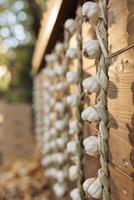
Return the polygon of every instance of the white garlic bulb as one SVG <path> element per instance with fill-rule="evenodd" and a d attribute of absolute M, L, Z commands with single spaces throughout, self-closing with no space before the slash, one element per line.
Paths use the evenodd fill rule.
<path fill-rule="evenodd" d="M 100 54 L 100 48 L 98 40 L 90 40 L 86 42 L 83 44 L 83 51 L 84 55 L 90 59 L 98 59 Z"/>
<path fill-rule="evenodd" d="M 95 108 L 97 106 L 93 107 L 91 106 L 89 107 L 88 107 L 84 110 L 82 111 L 81 115 L 82 119 L 90 122 L 94 122 L 100 120 L 100 118 Z"/>
<path fill-rule="evenodd" d="M 70 18 L 71 19 L 67 19 L 64 25 L 65 29 L 71 34 L 72 34 L 76 31 L 77 25 L 75 20 Z"/>
<path fill-rule="evenodd" d="M 73 181 L 77 179 L 78 169 L 77 165 L 72 165 L 69 169 L 69 178 L 72 182 Z"/>
<path fill-rule="evenodd" d="M 78 188 L 73 189 L 70 193 L 70 196 L 72 200 L 81 200 L 80 193 Z"/>
<path fill-rule="evenodd" d="M 72 59 L 76 59 L 78 57 L 78 53 L 76 48 L 70 48 L 68 49 L 67 49 L 66 53 L 66 57 Z"/>
<path fill-rule="evenodd" d="M 99 151 L 98 150 L 98 137 L 94 136 L 91 136 L 89 137 L 85 139 L 84 138 L 83 144 L 85 148 L 87 154 L 92 155 L 90 156 L 94 156 L 98 155 Z"/>
<path fill-rule="evenodd" d="M 66 125 L 66 121 L 64 119 L 62 120 L 58 120 L 55 122 L 55 126 L 57 130 L 62 131 L 63 131 Z"/>
<path fill-rule="evenodd" d="M 55 85 L 55 90 L 59 91 L 60 90 L 66 89 L 68 85 L 68 83 L 66 82 L 60 82 Z"/>
<path fill-rule="evenodd" d="M 65 105 L 61 102 L 57 102 L 55 105 L 55 110 L 60 113 L 63 113 L 65 109 Z"/>
<path fill-rule="evenodd" d="M 98 4 L 94 2 L 89 1 L 85 3 L 84 3 L 82 7 L 82 14 L 85 18 L 89 20 L 90 24 L 95 25 L 96 25 L 99 18 L 99 8 Z"/>
<path fill-rule="evenodd" d="M 78 143 L 75 141 L 71 141 L 67 143 L 67 152 L 69 153 L 76 154 L 77 153 Z"/>
<path fill-rule="evenodd" d="M 57 147 L 62 148 L 66 147 L 65 146 L 65 139 L 61 138 L 57 138 L 56 141 L 56 143 Z"/>
<path fill-rule="evenodd" d="M 57 118 L 57 114 L 54 112 L 50 112 L 49 117 L 50 121 L 55 121 Z"/>
<path fill-rule="evenodd" d="M 89 178 L 91 179 L 87 179 L 84 183 L 83 186 L 83 190 L 90 196 L 97 199 L 97 198 L 101 198 L 102 196 L 102 186 L 98 177 L 97 179 L 94 178 Z"/>
<path fill-rule="evenodd" d="M 65 175 L 63 171 L 62 170 L 58 170 L 55 175 L 56 178 L 58 182 L 63 182 L 65 178 Z"/>
<path fill-rule="evenodd" d="M 49 54 L 45 56 L 46 63 L 47 62 L 53 62 L 57 60 L 57 56 L 53 53 L 51 54 Z"/>
<path fill-rule="evenodd" d="M 66 158 L 64 154 L 60 153 L 56 153 L 55 158 L 55 162 L 57 162 L 59 164 L 63 164 Z"/>
<path fill-rule="evenodd" d="M 55 74 L 59 76 L 62 75 L 64 75 L 65 71 L 64 67 L 60 65 L 56 65 L 54 69 Z"/>
<path fill-rule="evenodd" d="M 71 95 L 67 97 L 67 104 L 68 104 L 73 107 L 77 106 L 79 104 L 80 100 L 79 101 L 79 96 L 73 95 Z"/>
<path fill-rule="evenodd" d="M 68 71 L 66 75 L 67 82 L 70 83 L 77 83 L 78 79 L 78 75 L 77 72 L 72 71 Z"/>
<path fill-rule="evenodd" d="M 78 133 L 79 129 L 79 125 L 78 121 L 74 120 L 72 121 L 70 121 L 69 124 L 69 133 L 70 135 L 74 135 L 74 134 Z"/>
<path fill-rule="evenodd" d="M 97 80 L 96 76 L 92 76 L 87 78 L 83 81 L 83 83 L 82 84 L 84 89 L 91 93 L 96 92 L 99 90 L 100 86 Z"/>
<path fill-rule="evenodd" d="M 65 194 L 66 188 L 64 185 L 64 184 L 55 183 L 53 187 L 53 189 L 57 197 L 61 197 Z"/>
<path fill-rule="evenodd" d="M 55 50 L 58 55 L 60 55 L 64 50 L 64 45 L 65 44 L 58 42 L 55 47 Z"/>

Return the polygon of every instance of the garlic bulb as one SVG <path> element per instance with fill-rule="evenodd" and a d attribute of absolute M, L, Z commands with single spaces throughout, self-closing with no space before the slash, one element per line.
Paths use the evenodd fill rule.
<path fill-rule="evenodd" d="M 84 89 L 91 93 L 96 92 L 99 90 L 100 86 L 97 80 L 96 76 L 92 76 L 87 78 L 83 81 L 82 86 L 83 84 Z"/>
<path fill-rule="evenodd" d="M 68 85 L 68 83 L 66 82 L 60 82 L 55 85 L 55 90 L 59 91 L 60 90 L 66 89 Z"/>
<path fill-rule="evenodd" d="M 99 42 L 96 40 L 90 40 L 86 42 L 83 44 L 83 52 L 86 58 L 87 57 L 90 59 L 98 59 L 100 54 L 100 49 Z"/>
<path fill-rule="evenodd" d="M 71 141 L 67 143 L 67 152 L 69 153 L 76 154 L 77 152 L 77 147 L 78 143 L 75 141 Z"/>
<path fill-rule="evenodd" d="M 83 112 L 82 110 L 81 116 L 83 120 L 88 120 L 86 121 L 93 122 L 99 120 L 100 120 L 100 118 L 97 112 L 96 113 L 96 109 L 94 107 L 90 106 L 91 107 L 87 107 Z"/>
<path fill-rule="evenodd" d="M 78 169 L 77 165 L 72 165 L 69 169 L 69 178 L 72 182 L 73 181 L 77 179 Z"/>
<path fill-rule="evenodd" d="M 67 19 L 64 25 L 65 28 L 71 35 L 76 31 L 77 25 L 75 20 L 70 18 L 71 19 Z"/>
<path fill-rule="evenodd" d="M 57 118 L 57 114 L 54 112 L 50 112 L 49 117 L 50 122 L 51 121 L 55 121 Z"/>
<path fill-rule="evenodd" d="M 60 113 L 63 113 L 65 109 L 65 105 L 61 102 L 57 102 L 55 105 L 55 110 Z"/>
<path fill-rule="evenodd" d="M 83 190 L 90 196 L 97 199 L 97 198 L 101 198 L 102 196 L 102 186 L 98 177 L 97 179 L 94 178 L 89 178 L 91 179 L 87 179 L 84 183 L 83 186 Z"/>
<path fill-rule="evenodd" d="M 64 185 L 65 184 L 61 184 L 58 183 L 54 184 L 53 189 L 57 197 L 62 197 L 65 193 L 66 189 Z"/>
<path fill-rule="evenodd" d="M 61 138 L 57 138 L 56 141 L 56 145 L 60 148 L 64 148 L 65 146 L 65 139 Z"/>
<path fill-rule="evenodd" d="M 58 55 L 59 55 L 64 51 L 64 47 L 63 43 L 58 42 L 55 47 L 55 50 Z"/>
<path fill-rule="evenodd" d="M 55 175 L 55 176 L 57 180 L 57 181 L 62 182 L 64 181 L 65 177 L 65 175 L 63 171 L 62 170 L 58 170 Z"/>
<path fill-rule="evenodd" d="M 68 71 L 66 75 L 67 82 L 70 83 L 77 83 L 78 79 L 78 75 L 77 72 L 72 71 Z"/>
<path fill-rule="evenodd" d="M 56 153 L 55 158 L 55 162 L 57 162 L 59 164 L 63 164 L 66 158 L 66 156 L 64 154 L 60 153 Z"/>
<path fill-rule="evenodd" d="M 78 105 L 80 101 L 79 102 L 79 97 L 75 95 L 71 95 L 67 97 L 67 104 L 68 104 L 73 107 L 77 106 Z"/>
<path fill-rule="evenodd" d="M 85 18 L 89 20 L 90 24 L 95 25 L 96 25 L 99 18 L 99 7 L 97 3 L 88 1 L 89 2 L 84 3 L 82 7 L 82 14 Z"/>
<path fill-rule="evenodd" d="M 66 70 L 62 67 L 64 66 L 58 65 L 56 65 L 54 69 L 55 74 L 61 76 L 59 75 L 64 75 L 65 71 Z"/>
<path fill-rule="evenodd" d="M 88 155 L 94 156 L 98 155 L 99 151 L 98 150 L 98 138 L 95 136 L 91 136 L 89 137 L 85 139 L 84 138 L 83 144 L 85 148 L 87 154 L 90 154 Z"/>
<path fill-rule="evenodd" d="M 76 48 L 69 48 L 66 52 L 66 57 L 72 59 L 76 59 L 78 57 L 78 53 Z"/>
<path fill-rule="evenodd" d="M 57 136 L 57 134 L 58 134 L 56 129 L 54 127 L 50 128 L 50 132 L 49 130 L 51 136 Z"/>
<path fill-rule="evenodd" d="M 74 135 L 74 134 L 78 133 L 79 129 L 79 125 L 78 121 L 74 120 L 72 121 L 70 121 L 69 124 L 69 133 L 70 135 Z"/>
<path fill-rule="evenodd" d="M 48 62 L 53 62 L 57 60 L 57 56 L 53 53 L 54 54 L 49 54 L 45 56 L 46 63 L 47 62 L 50 63 Z"/>
<path fill-rule="evenodd" d="M 70 193 L 70 196 L 72 200 L 81 200 L 80 193 L 78 188 L 73 189 Z"/>
<path fill-rule="evenodd" d="M 58 120 L 55 122 L 55 126 L 57 130 L 62 131 L 63 131 L 66 125 L 66 121 L 64 120 Z"/>

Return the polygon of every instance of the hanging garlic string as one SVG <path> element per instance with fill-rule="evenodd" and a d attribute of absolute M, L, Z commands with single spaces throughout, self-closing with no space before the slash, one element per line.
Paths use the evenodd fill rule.
<path fill-rule="evenodd" d="M 80 125 L 80 129 L 77 133 L 77 135 L 79 146 L 80 147 L 78 151 L 78 172 L 77 182 L 77 186 L 79 190 L 81 200 L 85 199 L 84 198 L 84 193 L 82 185 L 84 180 L 84 174 L 83 157 L 83 128 L 82 130 L 83 124 L 83 120 L 81 118 L 81 113 L 83 109 L 82 98 L 81 100 L 77 108 L 77 120 L 78 120 Z M 79 5 L 77 9 L 77 19 L 76 17 L 77 25 L 77 41 L 78 59 L 77 65 L 78 81 L 78 85 L 77 83 L 78 89 L 78 94 L 81 99 L 82 97 L 83 91 L 82 81 L 83 73 L 82 64 L 83 66 L 82 53 L 82 9 L 80 5 Z"/>
<path fill-rule="evenodd" d="M 97 24 L 96 31 L 97 38 L 101 48 L 101 52 L 100 61 L 98 65 L 97 78 L 101 88 L 100 89 L 97 99 L 98 105 L 99 103 L 99 108 L 97 111 L 101 119 L 100 123 L 99 124 L 99 132 L 98 136 L 99 142 L 100 159 L 101 165 L 101 170 L 100 170 L 98 175 L 101 183 L 103 192 L 102 193 L 103 200 L 109 200 L 109 189 L 108 170 L 108 120 L 107 101 L 107 97 L 108 77 L 108 66 L 109 64 L 107 56 L 108 54 L 108 41 L 107 22 L 107 18 L 106 14 L 107 6 L 107 0 L 100 0 L 99 4 L 100 12 L 100 18 Z"/>

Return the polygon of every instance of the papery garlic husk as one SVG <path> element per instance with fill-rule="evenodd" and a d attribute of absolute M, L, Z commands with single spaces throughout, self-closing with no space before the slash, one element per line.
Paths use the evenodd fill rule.
<path fill-rule="evenodd" d="M 74 135 L 74 134 L 78 133 L 79 129 L 79 124 L 77 120 L 72 120 L 74 121 L 70 121 L 69 124 L 69 133 L 70 135 Z"/>
<path fill-rule="evenodd" d="M 72 200 L 81 200 L 80 193 L 79 189 L 78 188 L 74 188 L 70 193 L 70 196 Z"/>
<path fill-rule="evenodd" d="M 66 120 L 62 119 L 64 120 L 58 120 L 55 122 L 55 126 L 57 130 L 63 131 L 66 126 Z"/>
<path fill-rule="evenodd" d="M 95 156 L 99 154 L 98 145 L 98 137 L 94 136 L 91 136 L 89 137 L 85 139 L 84 138 L 83 144 L 87 154 L 92 155 L 90 156 Z"/>
<path fill-rule="evenodd" d="M 65 194 L 66 190 L 66 186 L 65 188 L 64 184 L 55 183 L 53 187 L 54 193 L 55 193 L 57 197 L 61 197 Z"/>
<path fill-rule="evenodd" d="M 99 90 L 100 86 L 100 85 L 97 80 L 96 76 L 93 76 L 89 77 L 85 79 L 84 80 L 82 83 L 84 89 L 89 92 L 91 93 L 96 92 Z"/>
<path fill-rule="evenodd" d="M 58 59 L 57 58 L 56 54 L 52 53 L 53 54 L 49 54 L 45 56 L 45 57 L 46 62 L 50 63 L 48 62 L 54 62 Z"/>
<path fill-rule="evenodd" d="M 100 55 L 100 48 L 98 40 L 92 40 L 94 39 L 90 40 L 84 43 L 83 46 L 83 51 L 84 55 L 90 59 L 98 59 Z"/>
<path fill-rule="evenodd" d="M 76 165 L 72 165 L 69 169 L 69 179 L 72 181 L 76 180 L 78 175 L 78 166 Z"/>
<path fill-rule="evenodd" d="M 56 153 L 55 157 L 56 155 L 55 160 L 55 162 L 59 164 L 63 164 L 64 163 L 66 159 L 66 155 L 61 153 Z"/>
<path fill-rule="evenodd" d="M 83 190 L 90 196 L 97 199 L 102 197 L 102 186 L 98 177 L 97 179 L 94 178 L 89 178 L 91 179 L 87 179 L 84 183 L 83 186 Z"/>
<path fill-rule="evenodd" d="M 67 152 L 69 153 L 76 154 L 77 152 L 77 145 L 78 145 L 77 141 L 71 141 L 67 143 Z"/>
<path fill-rule="evenodd" d="M 76 31 L 77 25 L 75 20 L 70 18 L 71 19 L 67 19 L 64 25 L 65 28 L 71 35 Z"/>
<path fill-rule="evenodd" d="M 94 122 L 100 120 L 100 118 L 95 108 L 91 106 L 89 107 L 87 107 L 86 110 L 85 108 L 83 112 L 82 110 L 81 116 L 84 121 Z"/>
<path fill-rule="evenodd" d="M 70 83 L 77 83 L 78 81 L 78 76 L 77 72 L 72 71 L 68 71 L 66 75 L 67 82 Z"/>
<path fill-rule="evenodd" d="M 55 47 L 55 50 L 58 55 L 60 55 L 63 51 L 64 53 L 64 44 L 59 42 L 58 42 Z"/>
<path fill-rule="evenodd" d="M 78 105 L 80 101 L 79 96 L 73 95 L 71 95 L 67 97 L 67 104 L 68 104 L 73 107 L 77 106 Z"/>
<path fill-rule="evenodd" d="M 56 65 L 54 69 L 55 74 L 61 76 L 59 75 L 64 75 L 65 71 L 64 67 L 60 65 Z"/>
<path fill-rule="evenodd" d="M 78 52 L 76 48 L 70 48 L 68 49 L 67 49 L 66 53 L 66 57 L 72 59 L 77 59 L 78 55 Z"/>
<path fill-rule="evenodd" d="M 65 105 L 61 102 L 57 102 L 55 105 L 55 110 L 60 113 L 63 113 L 65 109 Z"/>
<path fill-rule="evenodd" d="M 89 20 L 90 24 L 95 25 L 96 25 L 99 18 L 99 8 L 98 4 L 94 2 L 89 1 L 85 3 L 84 3 L 82 7 L 82 14 L 85 18 Z"/>

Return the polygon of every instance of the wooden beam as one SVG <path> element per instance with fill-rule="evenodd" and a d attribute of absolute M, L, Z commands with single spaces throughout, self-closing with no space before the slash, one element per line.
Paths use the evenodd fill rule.
<path fill-rule="evenodd" d="M 51 52 L 55 45 L 56 41 L 60 40 L 61 42 L 63 39 L 63 25 L 66 19 L 71 17 L 75 17 L 75 11 L 77 6 L 77 2 L 78 0 L 69 1 L 67 0 L 49 0 L 47 6 L 47 11 L 44 12 L 43 18 L 41 23 L 41 27 L 37 42 L 34 52 L 32 62 L 32 74 L 35 75 L 43 66 L 44 68 L 45 63 L 44 59 L 44 55 Z"/>

